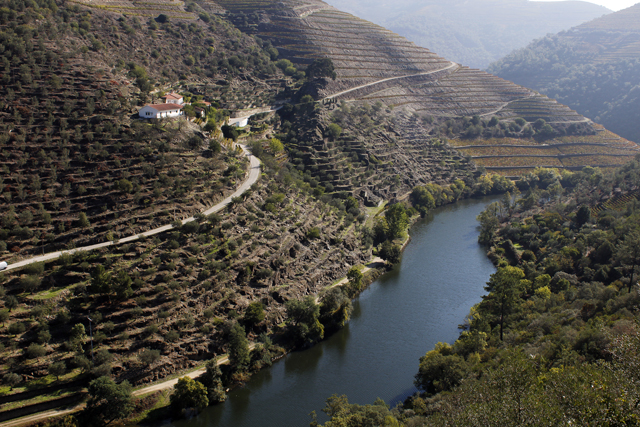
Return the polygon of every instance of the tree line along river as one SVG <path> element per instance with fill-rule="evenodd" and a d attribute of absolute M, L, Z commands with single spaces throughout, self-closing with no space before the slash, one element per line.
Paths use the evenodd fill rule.
<path fill-rule="evenodd" d="M 307 426 L 311 420 L 309 413 L 315 410 L 321 423 L 327 419 L 321 411 L 327 398 L 334 394 L 346 394 L 352 403 L 371 404 L 378 397 L 393 405 L 414 393 L 413 376 L 417 373 L 419 359 L 439 341 L 452 343 L 458 336 L 458 326 L 485 292 L 483 288 L 494 268 L 477 242 L 478 233 L 476 217 L 493 198 L 460 201 L 437 209 L 411 228 L 411 240 L 404 251 L 401 263 L 377 280 L 354 301 L 351 321 L 340 331 L 308 350 L 291 353 L 271 367 L 256 373 L 244 387 L 233 390 L 225 403 L 207 408 L 194 419 L 176 421 L 170 425 L 176 427 L 262 427 Z"/>

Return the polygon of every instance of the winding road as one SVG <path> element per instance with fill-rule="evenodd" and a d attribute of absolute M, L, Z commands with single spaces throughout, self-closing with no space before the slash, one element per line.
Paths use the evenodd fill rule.
<path fill-rule="evenodd" d="M 115 241 L 110 241 L 93 245 L 49 253 L 44 255 L 30 258 L 9 264 L 7 268 L 0 273 L 9 271 L 20 268 L 33 263 L 53 260 L 57 259 L 64 254 L 73 254 L 77 252 L 90 251 L 110 246 L 128 243 L 138 240 L 142 236 L 146 237 L 151 236 L 165 232 L 174 228 L 172 224 L 168 224 L 148 231 L 119 239 Z M 230 204 L 233 198 L 241 196 L 247 190 L 259 179 L 261 170 L 260 167 L 261 163 L 259 159 L 251 154 L 248 150 L 246 146 L 239 144 L 245 154 L 249 158 L 250 166 L 248 177 L 238 188 L 234 193 L 220 202 L 202 213 L 206 215 L 220 211 Z M 190 217 L 182 220 L 182 224 L 194 221 L 195 217 Z"/>
<path fill-rule="evenodd" d="M 330 95 L 325 97 L 321 101 L 332 99 L 343 95 L 363 88 L 380 84 L 389 81 L 395 80 L 424 75 L 428 75 L 448 70 L 454 68 L 460 67 L 458 63 L 452 62 L 448 66 L 441 69 L 425 72 L 420 73 L 388 78 L 380 80 L 370 83 L 351 88 L 347 90 Z"/>

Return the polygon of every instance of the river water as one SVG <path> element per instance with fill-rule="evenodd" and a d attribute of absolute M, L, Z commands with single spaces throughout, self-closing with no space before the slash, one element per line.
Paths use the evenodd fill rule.
<path fill-rule="evenodd" d="M 311 419 L 309 413 L 315 409 L 321 422 L 327 421 L 321 410 L 326 399 L 333 394 L 346 394 L 353 403 L 367 404 L 379 397 L 393 405 L 414 393 L 413 378 L 418 369 L 419 358 L 439 341 L 452 343 L 458 336 L 458 326 L 484 293 L 483 286 L 495 269 L 477 242 L 478 233 L 476 217 L 492 199 L 487 198 L 480 200 L 467 200 L 439 208 L 412 228 L 410 242 L 404 252 L 401 263 L 393 270 L 377 280 L 354 301 L 354 312 L 347 326 L 326 340 L 308 350 L 291 354 L 253 376 L 246 386 L 232 391 L 225 403 L 208 408 L 196 418 L 176 422 L 170 425 L 177 427 L 265 427 L 308 426 Z"/>

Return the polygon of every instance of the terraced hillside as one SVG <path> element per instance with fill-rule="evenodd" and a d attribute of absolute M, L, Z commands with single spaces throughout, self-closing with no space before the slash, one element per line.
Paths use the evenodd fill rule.
<path fill-rule="evenodd" d="M 600 145 L 582 145 L 582 154 L 561 160 L 557 156 L 546 163 L 537 157 L 495 157 L 488 154 L 476 159 L 477 164 L 508 175 L 517 175 L 525 169 L 542 165 L 560 167 L 605 166 L 623 164 L 635 155 L 633 144 L 622 142 L 629 150 L 619 151 L 618 142 L 606 136 L 602 129 L 575 111 L 550 98 L 487 73 L 450 62 L 383 28 L 338 10 L 318 0 L 291 0 L 286 2 L 218 0 L 218 4 L 226 9 L 238 28 L 270 41 L 280 52 L 281 57 L 291 60 L 300 69 L 317 59 L 331 58 L 338 78 L 316 85 L 317 97 L 324 98 L 325 119 L 332 117 L 336 102 L 345 102 L 357 108 L 378 103 L 398 118 L 417 115 L 425 120 L 426 126 L 421 127 L 422 137 L 411 136 L 406 142 L 420 146 L 430 145 L 434 136 L 464 136 L 468 138 L 517 137 L 516 145 L 528 144 L 533 145 L 563 143 L 550 138 L 579 138 L 573 142 L 579 142 L 589 134 L 590 143 Z M 460 126 L 447 124 L 451 120 L 458 121 L 475 116 L 477 129 L 455 133 Z M 401 140 L 415 124 L 408 125 L 397 119 L 398 126 L 393 126 L 396 140 Z M 402 157 L 407 148 L 402 144 L 386 154 L 394 159 Z M 415 168 L 407 167 L 407 175 L 416 175 Z M 377 135 L 372 140 L 384 141 L 384 137 Z M 488 126 L 494 116 L 499 122 Z M 506 139 L 504 150 L 511 143 Z"/>
<path fill-rule="evenodd" d="M 513 53 L 489 67 L 489 71 L 504 78 L 537 90 L 574 108 L 580 113 L 605 126 L 612 131 L 636 142 L 640 141 L 640 126 L 637 119 L 637 113 L 640 103 L 640 4 L 581 25 L 564 32 L 535 41 L 525 48 Z"/>

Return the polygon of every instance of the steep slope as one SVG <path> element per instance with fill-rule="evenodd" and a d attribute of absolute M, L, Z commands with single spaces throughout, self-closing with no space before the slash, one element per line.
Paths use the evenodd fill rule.
<path fill-rule="evenodd" d="M 521 0 L 510 0 L 452 1 L 430 0 L 426 1 L 406 0 L 393 2 L 379 1 L 346 0 L 348 1 L 329 1 L 329 3 L 343 10 L 383 26 L 403 36 L 419 45 L 430 49 L 449 59 L 472 67 L 483 68 L 514 50 L 525 46 L 533 40 L 540 37 L 567 29 L 611 12 L 606 8 L 582 1 L 540 2 Z"/>
<path fill-rule="evenodd" d="M 448 61 L 383 28 L 338 10 L 320 1 L 260 2 L 219 0 L 218 4 L 227 9 L 238 27 L 268 40 L 288 59 L 301 68 L 320 58 L 329 58 L 335 63 L 336 80 L 325 79 L 310 91 L 316 98 L 328 97 L 323 108 L 329 112 L 320 126 L 325 129 L 337 101 L 361 106 L 379 103 L 397 117 L 415 115 L 423 125 L 418 135 L 413 134 L 412 126 L 393 125 L 394 134 L 413 143 L 430 145 L 433 137 L 449 137 L 454 145 L 466 146 L 476 144 L 457 140 L 461 137 L 472 138 L 516 137 L 521 140 L 484 141 L 478 144 L 507 146 L 507 152 L 484 152 L 477 161 L 488 169 L 512 176 L 521 175 L 528 168 L 543 166 L 579 168 L 585 165 L 608 167 L 625 163 L 635 154 L 636 145 L 610 135 L 571 109 L 535 92 L 481 71 L 470 69 Z M 508 146 L 521 144 L 539 146 L 542 150 L 510 156 Z M 399 168 L 409 184 L 416 175 L 415 168 Z M 548 150 L 545 144 L 570 144 L 570 150 Z M 403 149 L 388 154 L 392 163 L 402 157 Z M 477 116 L 473 122 L 462 119 Z M 627 152 L 618 148 L 631 148 Z"/>
<path fill-rule="evenodd" d="M 500 176 L 483 177 L 468 148 L 455 149 L 454 144 L 496 144 L 512 155 L 516 145 L 543 146 L 561 135 L 585 152 L 568 156 L 552 153 L 561 167 L 622 163 L 633 155 L 611 151 L 626 143 L 556 102 L 505 80 L 452 63 L 385 29 L 342 12 L 320 1 L 231 0 L 187 2 L 87 1 L 68 2 L 1 0 L 2 78 L 0 109 L 1 191 L 7 209 L 2 211 L 1 256 L 11 261 L 37 253 L 114 239 L 173 222 L 177 226 L 167 233 L 94 251 L 64 256 L 53 262 L 0 273 L 4 328 L 0 329 L 1 374 L 16 373 L 22 380 L 17 392 L 56 380 L 49 368 L 59 360 L 64 366 L 63 381 L 110 374 L 137 384 L 160 378 L 229 350 L 230 332 L 241 322 L 250 340 L 278 330 L 296 343 L 309 344 L 323 336 L 317 319 L 306 330 L 287 318 L 287 302 L 320 295 L 331 283 L 371 257 L 374 236 L 362 202 L 374 208 L 383 199 L 402 199 L 418 184 L 432 184 L 439 204 L 513 186 Z M 257 184 L 222 212 L 179 227 L 176 220 L 203 210 L 231 192 L 246 172 L 246 159 L 217 131 L 227 115 L 249 108 L 268 109 L 275 103 L 283 108 L 254 117 L 241 137 L 264 162 L 264 172 Z M 143 123 L 135 115 L 141 105 L 159 98 L 165 90 L 177 90 L 192 102 L 208 101 L 207 121 L 195 118 Z M 503 151 L 476 159 L 506 175 L 517 175 L 549 161 L 534 155 L 504 157 Z M 268 364 L 275 353 L 266 340 L 248 360 L 233 366 L 224 381 L 244 380 L 247 371 Z M 322 321 L 330 328 L 346 320 L 331 317 L 346 313 L 351 294 L 330 293 Z M 318 59 L 330 59 L 337 79 L 303 74 Z M 91 364 L 87 318 L 91 318 L 96 361 Z M 228 137 L 238 133 L 224 127 Z"/>
<path fill-rule="evenodd" d="M 640 105 L 640 20 L 640 4 L 576 27 L 568 31 L 543 38 L 495 63 L 489 69 L 492 73 L 547 94 L 574 108 L 580 113 L 602 124 L 612 131 L 635 142 L 640 141 L 640 125 L 637 119 L 637 112 Z"/>

